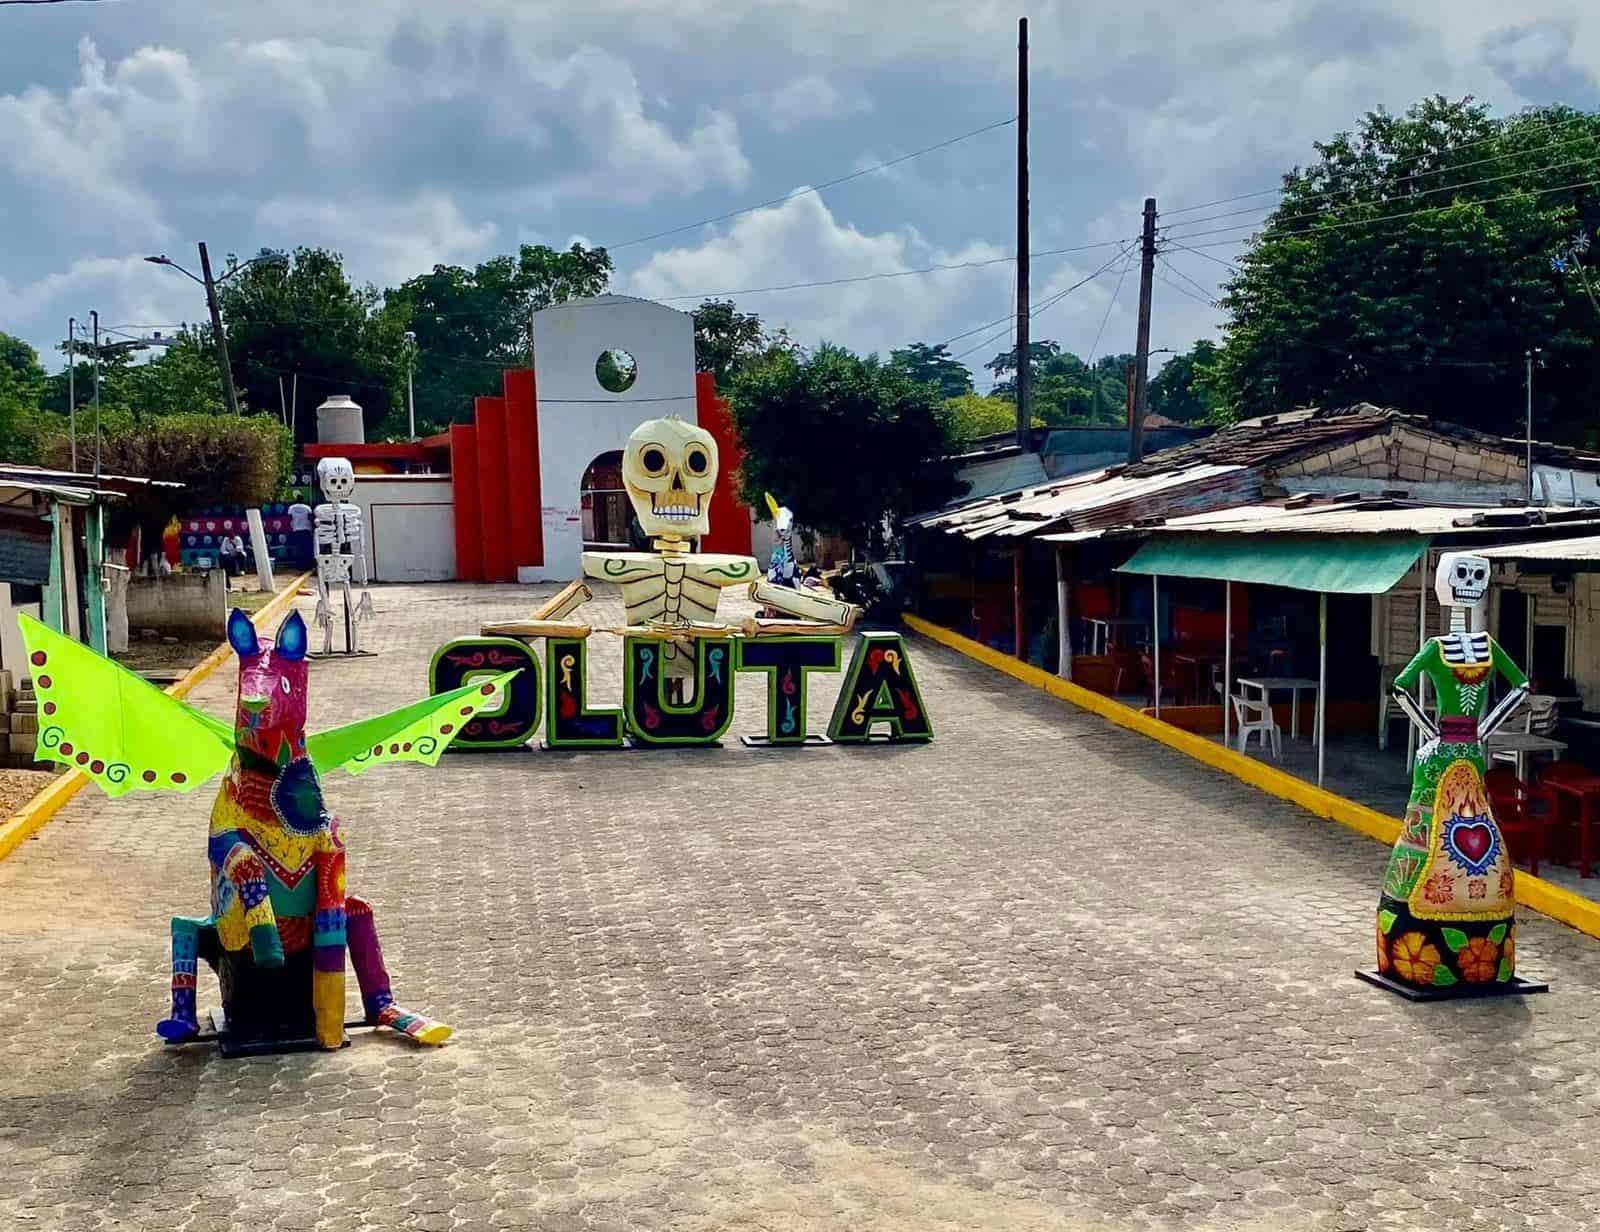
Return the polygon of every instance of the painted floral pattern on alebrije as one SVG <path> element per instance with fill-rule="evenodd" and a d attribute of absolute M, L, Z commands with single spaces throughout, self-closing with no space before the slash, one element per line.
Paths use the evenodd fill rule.
<path fill-rule="evenodd" d="M 1388 973 L 1392 968 L 1392 963 L 1389 952 L 1388 941 L 1380 922 L 1376 930 L 1377 962 L 1379 972 Z"/>
<path fill-rule="evenodd" d="M 1429 985 L 1434 983 L 1435 974 L 1442 960 L 1440 952 L 1421 932 L 1407 932 L 1395 940 L 1392 951 L 1392 960 L 1395 971 L 1404 979 L 1414 984 Z"/>
<path fill-rule="evenodd" d="M 1500 947 L 1486 936 L 1470 938 L 1457 955 L 1457 962 L 1463 978 L 1469 982 L 1480 983 L 1494 981 L 1499 967 Z"/>

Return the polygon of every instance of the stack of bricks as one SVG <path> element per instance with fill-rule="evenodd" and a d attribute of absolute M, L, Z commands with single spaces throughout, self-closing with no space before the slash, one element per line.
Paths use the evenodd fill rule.
<path fill-rule="evenodd" d="M 14 690 L 12 672 L 0 670 L 0 741 L 0 764 L 10 767 L 29 767 L 34 765 L 38 728 L 38 704 L 31 680 L 25 680 Z"/>

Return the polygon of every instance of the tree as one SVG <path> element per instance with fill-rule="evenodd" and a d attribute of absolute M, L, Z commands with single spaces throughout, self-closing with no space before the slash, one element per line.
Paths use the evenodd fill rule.
<path fill-rule="evenodd" d="M 746 451 L 740 481 L 745 501 L 754 509 L 765 509 L 763 493 L 770 492 L 793 507 L 800 521 L 817 529 L 839 533 L 871 552 L 884 546 L 885 525 L 952 500 L 965 487 L 956 479 L 947 417 L 934 391 L 871 355 L 864 358 L 828 343 L 807 357 L 786 351 L 736 373 L 730 400 Z"/>
<path fill-rule="evenodd" d="M 719 390 L 730 389 L 735 373 L 743 367 L 785 351 L 791 351 L 796 347 L 784 329 L 771 330 L 765 327 L 757 315 L 738 312 L 732 300 L 707 299 L 694 313 L 697 366 L 698 370 L 712 373 Z"/>
<path fill-rule="evenodd" d="M 23 340 L 0 332 L 0 461 L 30 463 L 36 459 L 41 418 L 40 408 L 46 384 L 44 368 L 32 346 Z"/>
<path fill-rule="evenodd" d="M 1015 440 L 1016 408 L 1014 401 L 999 397 L 967 393 L 958 397 L 949 399 L 944 404 L 952 440 L 957 447 L 967 447 L 981 438 L 1003 434 Z M 1033 421 L 1034 426 L 1045 426 L 1044 421 L 1035 414 Z"/>
<path fill-rule="evenodd" d="M 191 414 L 146 417 L 138 421 L 119 408 L 108 411 L 102 402 L 102 469 L 106 472 L 182 483 L 183 489 L 150 487 L 111 505 L 111 534 L 120 537 L 139 524 L 145 545 L 157 544 L 166 525 L 174 515 L 211 504 L 258 505 L 281 495 L 293 469 L 293 445 L 286 428 L 275 417 Z M 64 468 L 69 463 L 69 441 L 59 430 L 43 445 L 47 464 Z M 82 464 L 84 442 L 80 434 L 79 457 Z"/>
<path fill-rule="evenodd" d="M 281 376 L 286 388 L 298 373 L 297 438 L 303 442 L 315 437 L 315 416 L 310 410 L 331 394 L 349 393 L 365 408 L 367 425 L 376 425 L 396 406 L 404 415 L 404 326 L 392 316 L 378 312 L 379 294 L 372 286 L 355 287 L 345 273 L 340 255 L 324 249 L 300 247 L 276 260 L 264 260 L 246 267 L 221 285 L 219 297 L 239 391 L 246 406 L 278 415 Z"/>
<path fill-rule="evenodd" d="M 541 245 L 523 244 L 516 255 L 497 256 L 470 269 L 442 264 L 385 292 L 382 316 L 389 337 L 401 339 L 408 329 L 416 335 L 414 382 L 419 433 L 472 419 L 474 396 L 500 394 L 502 369 L 528 365 L 531 316 L 536 311 L 567 300 L 598 295 L 606 291 L 613 266 L 607 250 L 575 244 L 565 252 Z M 395 424 L 404 424 L 404 362 L 396 367 L 401 395 Z"/>
<path fill-rule="evenodd" d="M 1151 380 L 1148 393 L 1149 410 L 1176 422 L 1193 423 L 1208 420 L 1216 409 L 1212 392 L 1206 380 L 1208 372 L 1216 362 L 1217 348 L 1213 342 L 1203 339 L 1195 342 L 1190 351 L 1172 357 Z"/>
<path fill-rule="evenodd" d="M 1559 257 L 1579 236 L 1590 237 L 1600 216 L 1600 117 L 1551 106 L 1496 121 L 1482 105 L 1432 97 L 1395 116 L 1379 110 L 1363 117 L 1356 130 L 1316 145 L 1317 162 L 1284 176 L 1281 200 L 1243 256 L 1221 302 L 1229 317 L 1208 381 L 1224 415 L 1238 417 L 1303 406 L 1372 401 L 1508 434 L 1521 430 L 1524 351 L 1539 346 L 1544 367 L 1536 384 L 1538 430 L 1577 439 L 1594 432 L 1592 410 L 1600 393 L 1596 312 L 1580 282 L 1563 274 Z"/>
<path fill-rule="evenodd" d="M 944 399 L 954 399 L 973 391 L 972 375 L 966 366 L 950 356 L 946 344 L 929 345 L 921 342 L 890 352 L 890 364 L 904 372 L 912 379 L 921 383 L 934 385 Z"/>
<path fill-rule="evenodd" d="M 996 379 L 991 392 L 1015 397 L 1018 362 L 1018 349 L 1014 344 L 1009 350 L 999 353 L 984 366 Z M 1058 343 L 1048 340 L 1029 343 L 1028 356 L 1032 373 L 1036 379 L 1041 365 L 1051 358 L 1059 354 L 1061 349 Z"/>

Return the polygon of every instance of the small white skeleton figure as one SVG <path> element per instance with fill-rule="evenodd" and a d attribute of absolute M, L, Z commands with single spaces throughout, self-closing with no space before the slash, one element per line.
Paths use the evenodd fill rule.
<path fill-rule="evenodd" d="M 1487 601 L 1491 563 L 1484 557 L 1466 553 L 1443 553 L 1434 578 L 1437 600 L 1450 611 L 1450 630 L 1437 639 L 1440 654 L 1446 664 L 1455 669 L 1470 669 L 1491 663 L 1494 652 L 1490 635 L 1484 631 L 1472 632 L 1470 615 Z M 1419 729 L 1423 742 L 1417 758 L 1422 762 L 1439 740 L 1439 728 L 1404 689 L 1393 688 L 1391 696 Z M 1492 707 L 1478 725 L 1479 740 L 1487 740 L 1523 702 L 1529 690 L 1526 684 L 1515 686 Z M 1458 685 L 1469 711 L 1482 701 L 1474 691 L 1488 687 L 1486 681 Z"/>
<path fill-rule="evenodd" d="M 651 536 L 654 552 L 583 553 L 583 570 L 587 577 L 616 583 L 621 587 L 629 625 L 678 626 L 713 625 L 721 589 L 749 583 L 760 576 L 755 559 L 746 556 L 692 552 L 691 539 L 709 533 L 709 506 L 718 476 L 718 455 L 715 440 L 706 430 L 673 417 L 641 423 L 628 438 L 622 465 L 622 480 L 643 532 Z M 692 645 L 685 639 L 665 643 L 662 659 L 663 677 L 675 691 L 694 675 Z"/>
<path fill-rule="evenodd" d="M 314 509 L 314 532 L 318 595 L 316 618 L 324 633 L 323 654 L 333 654 L 333 589 L 342 590 L 347 654 L 359 654 L 357 626 L 360 620 L 372 616 L 371 596 L 366 589 L 367 575 L 360 508 L 346 500 L 355 490 L 355 476 L 351 462 L 342 458 L 324 458 L 317 463 L 317 482 L 327 500 Z M 360 588 L 359 598 L 352 603 L 351 582 Z"/>

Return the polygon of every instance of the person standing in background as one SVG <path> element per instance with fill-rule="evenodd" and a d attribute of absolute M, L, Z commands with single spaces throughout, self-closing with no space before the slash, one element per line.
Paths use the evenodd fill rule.
<path fill-rule="evenodd" d="M 238 574 L 240 566 L 234 538 L 225 534 L 220 537 L 219 546 L 219 554 L 221 566 L 231 590 L 231 580 Z"/>
<path fill-rule="evenodd" d="M 300 568 L 310 568 L 314 560 L 313 512 L 310 506 L 302 502 L 298 501 L 289 506 L 288 512 L 293 548 L 294 559 Z"/>

